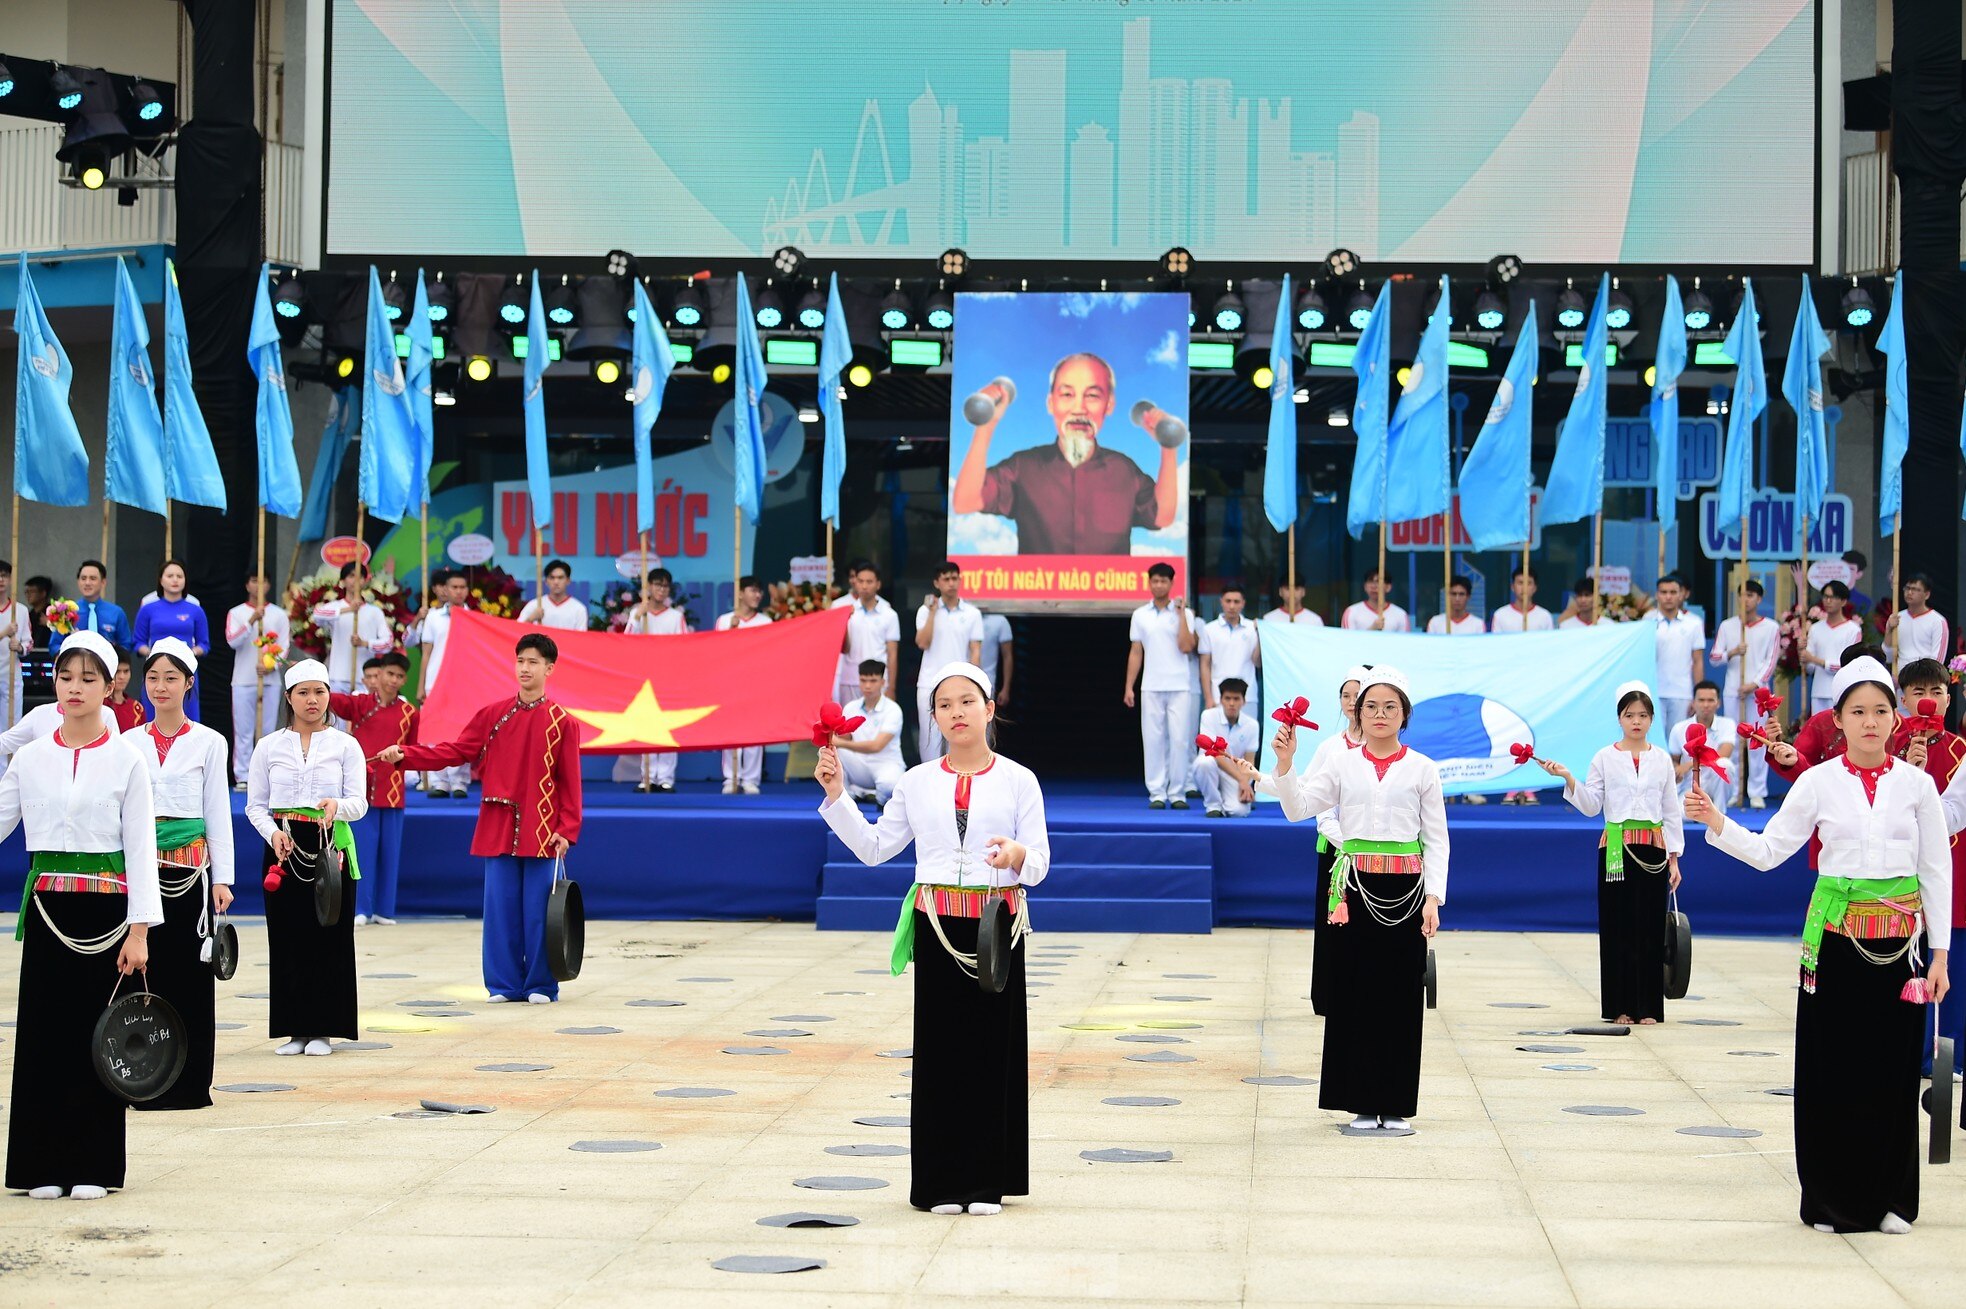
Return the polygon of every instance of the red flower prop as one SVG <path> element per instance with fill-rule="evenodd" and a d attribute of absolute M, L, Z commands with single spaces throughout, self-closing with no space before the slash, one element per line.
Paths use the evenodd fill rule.
<path fill-rule="evenodd" d="M 834 735 L 847 736 L 865 722 L 865 716 L 846 717 L 838 704 L 829 702 L 821 706 L 819 719 L 812 725 L 812 739 L 815 746 L 824 747 L 831 745 Z"/>
<path fill-rule="evenodd" d="M 1756 709 L 1759 716 L 1765 718 L 1773 714 L 1783 704 L 1783 698 L 1774 694 L 1766 688 L 1757 688 L 1755 692 Z"/>
<path fill-rule="evenodd" d="M 1695 788 L 1699 787 L 1699 774 L 1701 770 L 1711 770 L 1723 781 L 1729 780 L 1728 774 L 1720 759 L 1717 749 L 1708 743 L 1707 728 L 1702 724 L 1695 722 L 1688 726 L 1684 742 L 1684 753 L 1695 762 Z"/>
<path fill-rule="evenodd" d="M 1196 744 L 1203 753 L 1210 758 L 1220 758 L 1226 755 L 1230 749 L 1225 737 L 1210 737 L 1204 734 L 1196 737 Z"/>
<path fill-rule="evenodd" d="M 1300 696 L 1283 704 L 1273 711 L 1272 718 L 1281 723 L 1294 727 L 1303 727 L 1313 731 L 1318 730 L 1318 725 L 1307 717 L 1309 702 L 1306 697 Z"/>
<path fill-rule="evenodd" d="M 1517 765 L 1538 762 L 1534 752 L 1533 746 L 1528 743 L 1512 743 L 1509 747 L 1510 753 Z"/>
<path fill-rule="evenodd" d="M 1743 722 L 1736 725 L 1737 735 L 1746 743 L 1749 750 L 1758 749 L 1770 744 L 1769 739 L 1751 724 Z"/>

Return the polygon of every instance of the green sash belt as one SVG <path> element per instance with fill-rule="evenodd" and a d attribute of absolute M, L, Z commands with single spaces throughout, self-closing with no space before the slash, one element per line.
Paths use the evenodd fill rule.
<path fill-rule="evenodd" d="M 1818 876 L 1811 898 L 1803 931 L 1802 968 L 1813 975 L 1818 966 L 1822 939 L 1828 923 L 1841 923 L 1851 903 L 1899 899 L 1918 894 L 1919 884 L 1916 875 L 1890 879 L 1854 879 L 1823 874 Z"/>
<path fill-rule="evenodd" d="M 344 853 L 346 867 L 352 880 L 360 880 L 361 875 L 358 867 L 352 831 L 347 823 L 337 818 L 332 825 L 331 844 Z M 294 808 L 275 810 L 275 816 L 298 816 L 308 818 L 317 822 L 324 816 L 319 808 Z"/>
<path fill-rule="evenodd" d="M 1423 855 L 1423 843 L 1417 839 L 1401 841 L 1348 838 L 1342 842 L 1340 858 L 1333 871 L 1327 908 L 1328 913 L 1335 912 L 1343 904 L 1354 857 L 1358 855 Z"/>
<path fill-rule="evenodd" d="M 158 852 L 181 850 L 207 834 L 207 825 L 202 818 L 157 819 L 156 828 L 156 839 Z"/>
<path fill-rule="evenodd" d="M 29 873 L 25 876 L 14 940 L 24 940 L 26 914 L 37 876 L 43 874 L 94 875 L 112 873 L 121 875 L 125 870 L 125 857 L 122 851 L 98 852 L 36 851 L 31 854 Z"/>
<path fill-rule="evenodd" d="M 1631 831 L 1663 831 L 1663 823 L 1645 820 L 1631 820 L 1617 821 L 1607 820 L 1605 824 L 1606 842 L 1604 868 L 1607 881 L 1622 881 L 1624 877 L 1624 833 Z"/>
<path fill-rule="evenodd" d="M 919 885 L 911 882 L 902 900 L 899 918 L 893 937 L 890 964 L 890 976 L 900 976 L 914 957 L 915 927 L 913 910 Z"/>

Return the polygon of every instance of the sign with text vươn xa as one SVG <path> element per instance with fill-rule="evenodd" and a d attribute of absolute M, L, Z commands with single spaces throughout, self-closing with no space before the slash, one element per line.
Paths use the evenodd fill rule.
<path fill-rule="evenodd" d="M 1801 525 L 1792 494 L 1764 491 L 1751 501 L 1744 521 L 1747 531 L 1747 555 L 1753 559 L 1787 560 L 1802 556 Z M 1852 548 L 1853 506 L 1848 495 L 1827 495 L 1820 518 L 1809 523 L 1808 552 L 1812 559 L 1837 557 Z M 1714 560 L 1738 560 L 1743 553 L 1740 531 L 1722 532 L 1718 527 L 1718 495 L 1706 492 L 1699 500 L 1700 544 L 1704 557 Z"/>

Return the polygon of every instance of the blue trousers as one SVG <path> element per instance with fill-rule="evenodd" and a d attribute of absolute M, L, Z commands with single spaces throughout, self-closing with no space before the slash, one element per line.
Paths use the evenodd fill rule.
<path fill-rule="evenodd" d="M 360 875 L 356 883 L 356 914 L 369 917 L 381 916 L 391 918 L 396 916 L 401 847 L 405 809 L 377 807 L 370 810 L 363 820 L 351 825 Z"/>
<path fill-rule="evenodd" d="M 546 910 L 554 875 L 553 859 L 500 856 L 486 859 L 482 969 L 487 992 L 520 1002 L 536 992 L 557 999 L 559 986 L 551 973 L 546 956 Z"/>
<path fill-rule="evenodd" d="M 1966 990 L 1954 988 L 1939 1005 L 1926 1005 L 1925 1039 L 1922 1061 L 1922 1076 L 1932 1077 L 1935 1051 L 1935 1037 L 1951 1037 L 1955 1048 L 1955 1072 L 1966 1072 Z"/>

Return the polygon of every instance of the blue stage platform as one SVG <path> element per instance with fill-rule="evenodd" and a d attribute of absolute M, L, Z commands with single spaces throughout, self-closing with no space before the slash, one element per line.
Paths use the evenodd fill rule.
<path fill-rule="evenodd" d="M 910 855 L 870 870 L 853 861 L 814 812 L 819 792 L 812 783 L 766 783 L 763 796 L 722 796 L 714 783 L 686 783 L 672 796 L 639 796 L 628 785 L 589 782 L 583 838 L 568 860 L 592 917 L 628 919 L 768 919 L 816 922 L 821 928 L 890 929 L 905 886 Z M 1201 932 L 1216 926 L 1312 926 L 1313 825 L 1289 825 L 1271 804 L 1246 819 L 1207 819 L 1200 810 L 1151 812 L 1134 784 L 1065 782 L 1046 786 L 1054 859 L 1051 876 L 1033 898 L 1033 924 L 1042 931 Z M 1592 864 L 1600 827 L 1545 795 L 1541 807 L 1449 806 L 1452 864 L 1444 927 L 1457 930 L 1593 931 L 1596 919 Z M 1788 936 L 1799 932 L 1812 882 L 1804 855 L 1765 875 L 1710 851 L 1697 833 L 1689 840 L 1680 903 L 1700 933 Z M 473 801 L 432 800 L 411 794 L 398 912 L 411 915 L 479 915 L 482 871 L 468 851 L 478 805 Z M 261 843 L 243 817 L 243 796 L 235 794 L 235 830 L 241 855 L 240 914 L 260 913 L 258 876 Z M 16 900 L 26 860 L 18 834 L 0 848 L 0 894 Z"/>

